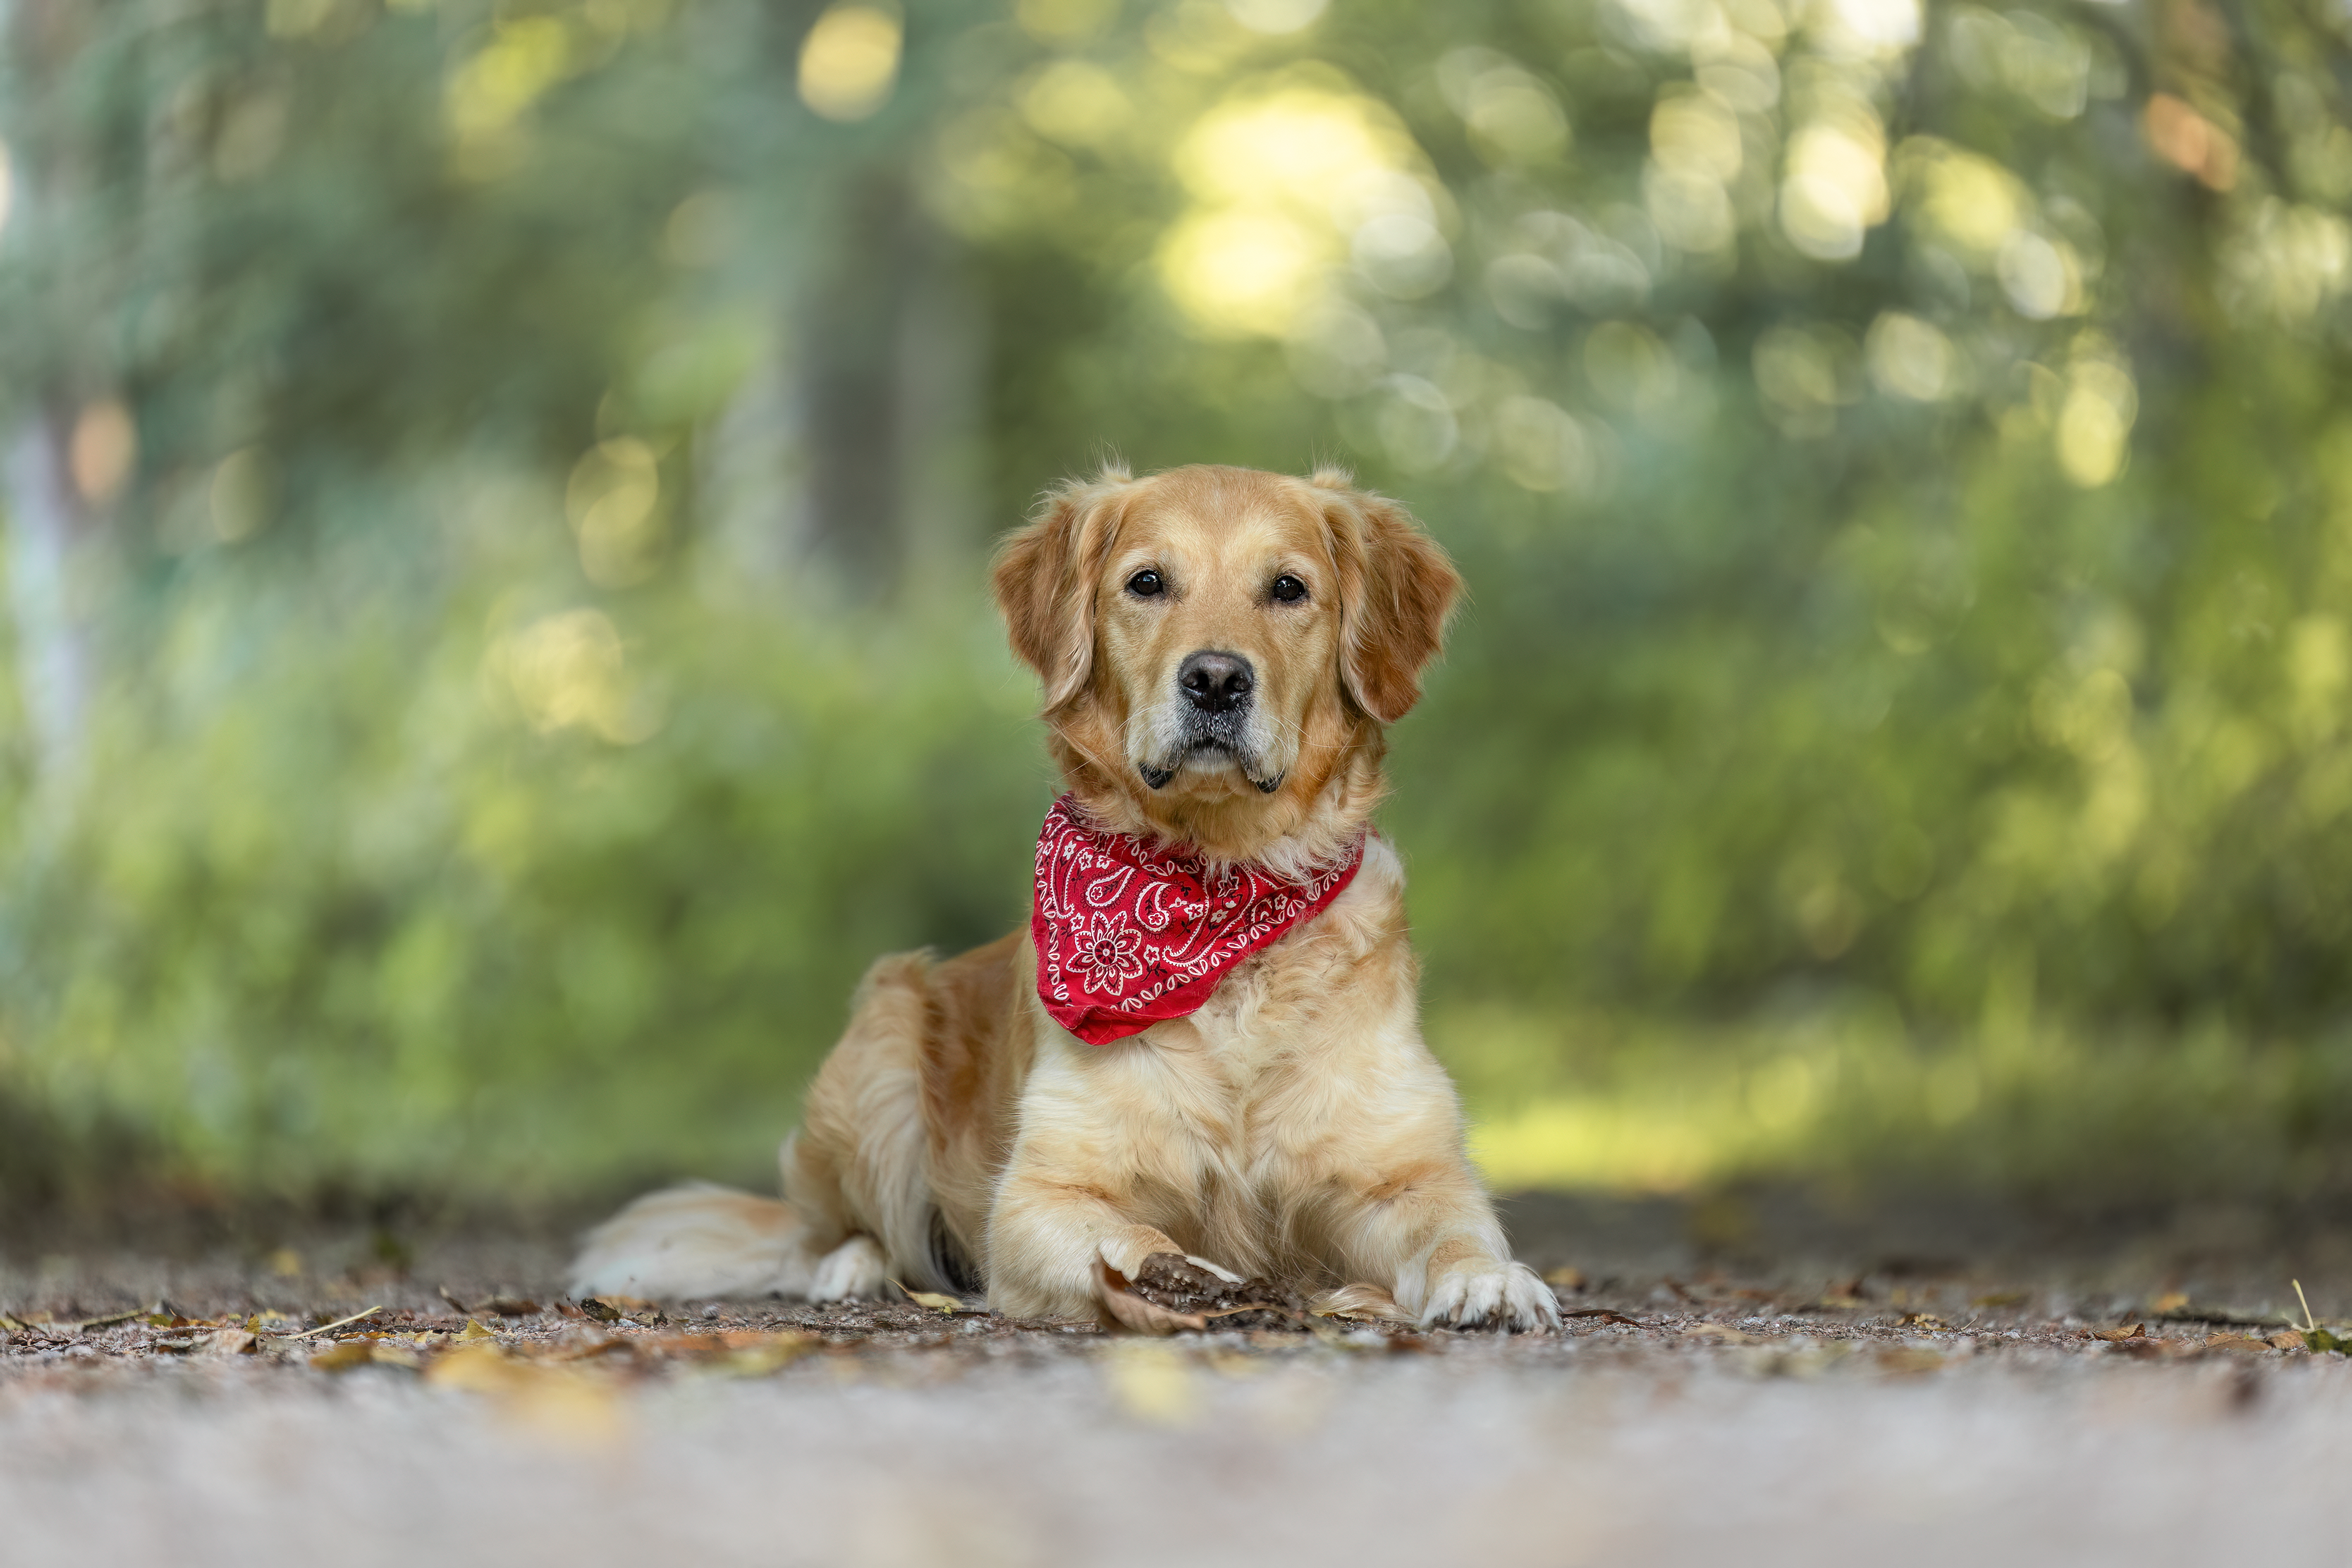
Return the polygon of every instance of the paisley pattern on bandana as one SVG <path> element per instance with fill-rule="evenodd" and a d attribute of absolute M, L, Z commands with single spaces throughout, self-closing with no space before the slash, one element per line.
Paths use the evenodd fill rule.
<path fill-rule="evenodd" d="M 1360 837 L 1345 858 L 1299 883 L 1247 865 L 1229 868 L 1213 879 L 1203 858 L 1187 849 L 1151 847 L 1142 839 L 1094 827 L 1066 795 L 1047 813 L 1037 847 L 1032 932 L 1037 953 L 1039 994 L 1048 1011 L 1064 1027 L 1092 1045 L 1105 1045 L 1200 1009 L 1232 968 L 1327 908 L 1348 885 L 1361 864 L 1365 840 Z"/>

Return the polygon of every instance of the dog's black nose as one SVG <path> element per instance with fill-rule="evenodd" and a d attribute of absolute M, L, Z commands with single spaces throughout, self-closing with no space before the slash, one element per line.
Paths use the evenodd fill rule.
<path fill-rule="evenodd" d="M 1191 703 L 1202 711 L 1213 713 L 1226 711 L 1244 704 L 1254 688 L 1254 674 L 1248 660 L 1237 655 L 1201 650 L 1191 655 L 1181 665 L 1177 681 Z"/>

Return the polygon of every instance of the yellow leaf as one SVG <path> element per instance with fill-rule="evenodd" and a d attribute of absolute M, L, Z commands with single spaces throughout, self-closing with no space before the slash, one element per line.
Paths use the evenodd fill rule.
<path fill-rule="evenodd" d="M 372 1364 L 383 1364 L 415 1370 L 421 1364 L 414 1351 L 380 1341 L 355 1339 L 337 1342 L 326 1350 L 310 1357 L 308 1363 L 313 1370 L 340 1373 Z"/>
<path fill-rule="evenodd" d="M 2135 1322 L 2129 1325 L 2114 1329 L 2092 1331 L 2091 1338 L 2112 1342 L 2147 1338 L 2143 1323 Z"/>
<path fill-rule="evenodd" d="M 1178 1352 L 1169 1347 L 1129 1342 L 1110 1348 L 1105 1367 L 1114 1398 L 1127 1415 L 1159 1425 L 1184 1425 L 1193 1417 L 1198 1403 L 1196 1379 Z"/>
<path fill-rule="evenodd" d="M 817 1335 L 790 1331 L 770 1332 L 747 1331 L 726 1333 L 720 1342 L 728 1347 L 725 1354 L 712 1365 L 714 1370 L 725 1375 L 746 1377 L 766 1375 L 819 1348 L 822 1342 Z"/>
<path fill-rule="evenodd" d="M 954 1297 L 934 1292 L 913 1290 L 893 1280 L 893 1284 L 913 1303 L 925 1309 L 950 1315 L 962 1309 L 962 1300 Z"/>
<path fill-rule="evenodd" d="M 497 1336 L 480 1323 L 478 1320 L 469 1318 L 464 1329 L 455 1336 L 457 1342 L 465 1343 L 496 1340 Z"/>
<path fill-rule="evenodd" d="M 451 1349 L 436 1358 L 425 1371 L 426 1384 L 491 1397 L 504 1417 L 565 1446 L 592 1447 L 608 1442 L 619 1434 L 622 1418 L 613 1391 L 607 1383 L 573 1368 L 544 1365 L 510 1357 L 490 1345 L 478 1342 Z"/>
<path fill-rule="evenodd" d="M 1546 1282 L 1558 1289 L 1571 1291 L 1581 1291 L 1587 1284 L 1587 1278 L 1581 1271 L 1572 1267 L 1561 1267 L 1547 1273 L 1544 1277 Z"/>
<path fill-rule="evenodd" d="M 2152 1311 L 2159 1315 L 2179 1311 L 2188 1306 L 2189 1299 L 2186 1292 L 2171 1291 L 2161 1296 L 2153 1303 Z"/>
<path fill-rule="evenodd" d="M 1685 1328 L 1682 1331 L 1684 1337 L 1713 1340 L 1728 1344 L 1752 1344 L 1765 1342 L 1765 1337 L 1746 1332 L 1726 1325 L 1709 1322 L 1704 1322 Z"/>

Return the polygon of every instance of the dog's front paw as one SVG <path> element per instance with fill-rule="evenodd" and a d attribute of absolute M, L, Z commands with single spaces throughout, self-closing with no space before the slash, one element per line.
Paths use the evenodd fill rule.
<path fill-rule="evenodd" d="M 1422 1325 L 1463 1328 L 1501 1328 L 1518 1332 L 1560 1326 L 1558 1303 L 1549 1287 L 1525 1264 L 1482 1262 L 1452 1268 L 1437 1281 L 1421 1316 Z"/>

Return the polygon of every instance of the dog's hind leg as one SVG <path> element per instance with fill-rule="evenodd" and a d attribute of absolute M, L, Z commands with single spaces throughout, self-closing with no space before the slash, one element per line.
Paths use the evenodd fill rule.
<path fill-rule="evenodd" d="M 929 1016 L 929 955 L 912 953 L 886 956 L 870 967 L 855 1000 L 849 1027 L 812 1083 L 805 1098 L 803 1129 L 782 1152 L 786 1199 L 804 1213 L 838 1216 L 838 1226 L 820 1239 L 826 1249 L 808 1292 L 818 1300 L 877 1294 L 887 1279 L 919 1289 L 950 1289 L 934 1262 L 932 1195 L 921 1086 L 922 1045 Z"/>
<path fill-rule="evenodd" d="M 929 960 L 919 953 L 877 961 L 860 987 L 849 1027 L 812 1083 L 804 1103 L 804 1129 L 785 1141 L 779 1153 L 786 1199 L 779 1201 L 706 1184 L 691 1184 L 643 1196 L 588 1235 L 572 1270 L 571 1288 L 578 1294 L 612 1293 L 650 1298 L 782 1296 L 824 1300 L 877 1294 L 889 1279 L 919 1288 L 950 1289 L 933 1261 L 932 1211 L 919 1078 Z"/>

